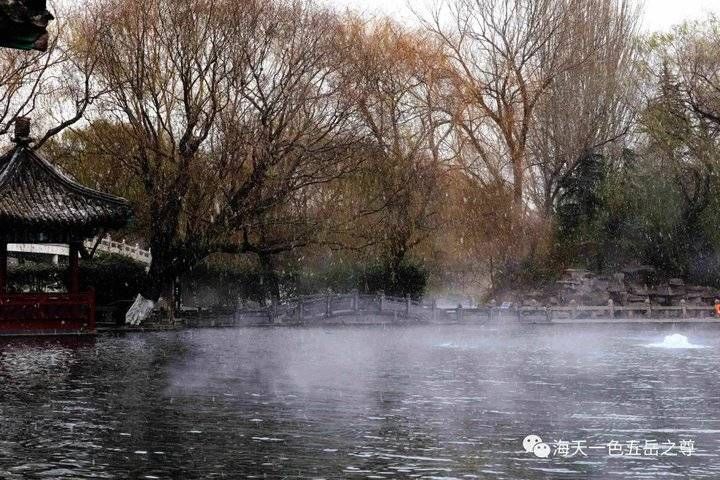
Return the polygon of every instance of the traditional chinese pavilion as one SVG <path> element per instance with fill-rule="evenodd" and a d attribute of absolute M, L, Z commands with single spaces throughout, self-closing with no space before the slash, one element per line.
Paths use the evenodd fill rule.
<path fill-rule="evenodd" d="M 15 124 L 15 146 L 0 157 L 0 334 L 28 333 L 32 334 L 91 333 L 95 331 L 95 295 L 93 291 L 80 292 L 79 257 L 84 241 L 108 230 L 120 228 L 126 225 L 132 215 L 129 204 L 125 199 L 102 193 L 79 184 L 33 150 L 30 145 L 30 121 L 21 117 Z M 30 293 L 8 292 L 7 271 L 7 243 L 63 243 L 69 245 L 67 293 Z"/>
<path fill-rule="evenodd" d="M 46 9 L 46 0 L 0 0 L 0 46 L 4 47 L 28 50 L 32 49 L 44 51 L 48 48 L 49 37 L 46 29 L 49 21 L 54 18 Z"/>

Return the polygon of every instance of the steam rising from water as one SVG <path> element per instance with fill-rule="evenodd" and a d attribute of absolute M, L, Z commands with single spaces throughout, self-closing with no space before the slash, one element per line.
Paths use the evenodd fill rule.
<path fill-rule="evenodd" d="M 193 478 L 249 477 L 281 478 L 290 472 L 304 478 L 492 478 L 496 480 L 582 478 L 613 480 L 660 478 L 676 471 L 694 479 L 720 479 L 720 456 L 714 448 L 720 428 L 720 408 L 715 400 L 720 386 L 720 330 L 708 325 L 670 331 L 649 326 L 533 326 L 505 324 L 488 328 L 470 325 L 435 326 L 200 329 L 100 337 L 82 346 L 18 344 L 16 340 L 0 342 L 0 425 L 2 429 L 0 471 L 23 478 L 175 478 L 179 472 Z M 546 439 L 567 438 L 587 441 L 587 446 L 654 438 L 661 442 L 693 439 L 702 454 L 672 459 L 624 458 L 622 467 L 603 450 L 587 450 L 588 458 L 542 460 L 521 449 L 523 439 L 531 433 Z M 644 347 L 657 340 L 663 348 L 703 343 L 705 350 L 670 350 Z"/>

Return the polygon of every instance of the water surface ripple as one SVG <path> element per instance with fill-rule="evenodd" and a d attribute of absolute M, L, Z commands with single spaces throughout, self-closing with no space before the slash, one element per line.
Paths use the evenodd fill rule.
<path fill-rule="evenodd" d="M 542 326 L 513 329 L 448 327 L 220 329 L 101 337 L 88 341 L 54 341 L 4 340 L 0 345 L 0 479 L 43 478 L 377 478 L 607 479 L 720 478 L 720 379 L 720 332 L 710 329 L 665 330 Z M 522 439 L 532 432 L 547 442 L 583 440 L 589 445 L 632 441 L 693 439 L 694 456 L 611 458 L 604 449 L 587 450 L 587 457 L 539 459 L 523 451 Z M 667 350 L 642 347 L 662 340 L 667 333 L 681 333 L 704 349 Z"/>

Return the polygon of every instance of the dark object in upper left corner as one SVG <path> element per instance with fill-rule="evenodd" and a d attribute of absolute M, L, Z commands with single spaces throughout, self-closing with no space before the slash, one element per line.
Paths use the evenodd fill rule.
<path fill-rule="evenodd" d="M 46 29 L 49 22 L 55 18 L 46 8 L 46 0 L 0 0 L 0 47 L 28 50 L 46 51 L 49 41 L 49 35 Z"/>

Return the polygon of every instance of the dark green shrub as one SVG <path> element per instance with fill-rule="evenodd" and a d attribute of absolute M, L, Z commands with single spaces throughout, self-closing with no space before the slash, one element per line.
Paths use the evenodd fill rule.
<path fill-rule="evenodd" d="M 106 305 L 117 301 L 132 300 L 141 290 L 146 280 L 145 266 L 121 256 L 100 254 L 89 261 L 82 261 L 80 269 L 80 280 L 82 289 L 94 288 L 96 293 L 96 300 L 99 305 Z"/>
<path fill-rule="evenodd" d="M 80 264 L 80 275 L 81 289 L 86 290 L 92 287 L 96 293 L 96 300 L 98 305 L 104 305 L 123 300 L 132 300 L 139 292 L 145 280 L 145 266 L 120 256 L 98 254 L 91 260 L 83 260 Z M 67 283 L 67 265 L 55 265 L 48 263 L 27 263 L 9 267 L 9 291 L 63 291 Z"/>
<path fill-rule="evenodd" d="M 256 268 L 243 262 L 223 261 L 213 260 L 205 261 L 196 266 L 182 278 L 182 295 L 183 303 L 189 305 L 195 305 L 205 290 L 210 289 L 214 292 L 214 302 L 227 305 L 234 305 L 238 298 L 248 300 L 262 304 L 269 294 L 269 288 L 260 271 Z"/>
<path fill-rule="evenodd" d="M 297 264 L 287 264 L 271 273 L 263 272 L 259 265 L 246 257 L 233 258 L 223 257 L 215 257 L 201 263 L 183 277 L 183 301 L 188 305 L 203 304 L 210 302 L 232 306 L 238 299 L 263 304 L 273 296 L 273 285 L 269 275 L 274 275 L 282 299 L 325 292 L 349 292 L 358 287 L 362 269 L 358 266 L 346 263 L 335 263 L 313 268 L 302 268 Z"/>
<path fill-rule="evenodd" d="M 416 299 L 423 296 L 427 283 L 427 272 L 420 266 L 413 263 L 404 262 L 395 268 L 385 264 L 377 264 L 370 267 L 361 275 L 359 290 L 368 293 L 374 293 L 378 291 L 383 291 L 386 295 L 395 296 L 403 296 L 408 295 Z"/>
<path fill-rule="evenodd" d="M 65 268 L 63 267 L 47 263 L 38 263 L 29 262 L 16 265 L 11 265 L 8 269 L 8 291 L 13 292 L 19 292 L 30 291 L 34 292 L 63 290 L 65 287 Z"/>
<path fill-rule="evenodd" d="M 288 262 L 273 272 L 282 299 L 321 293 L 348 293 L 356 289 L 362 292 L 373 293 L 384 291 L 387 295 L 400 296 L 407 294 L 415 298 L 422 297 L 427 283 L 427 273 L 421 266 L 410 263 L 403 263 L 396 270 L 380 265 L 366 266 L 360 263 L 339 261 L 333 262 L 329 261 L 311 266 L 302 265 L 298 262 Z M 250 257 L 236 257 L 224 256 L 207 259 L 182 278 L 183 301 L 185 305 L 234 305 L 238 299 L 264 305 L 273 295 L 272 281 L 268 279 L 269 272 L 263 272 L 259 265 Z"/>

